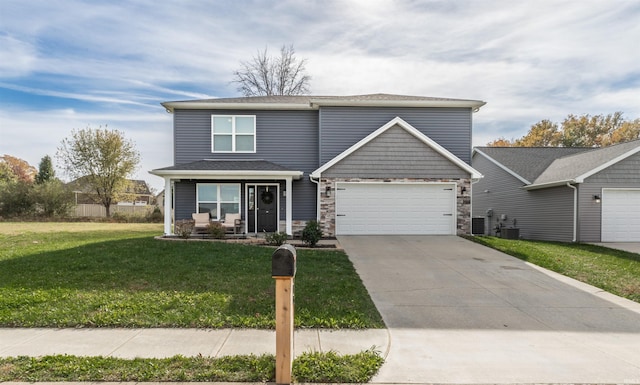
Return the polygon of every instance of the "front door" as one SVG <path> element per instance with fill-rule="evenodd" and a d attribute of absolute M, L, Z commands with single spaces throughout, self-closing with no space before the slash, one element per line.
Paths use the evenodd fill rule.
<path fill-rule="evenodd" d="M 256 186 L 249 186 L 248 202 L 249 214 L 248 212 L 249 232 L 278 232 L 278 186 L 270 185 L 258 185 Z"/>

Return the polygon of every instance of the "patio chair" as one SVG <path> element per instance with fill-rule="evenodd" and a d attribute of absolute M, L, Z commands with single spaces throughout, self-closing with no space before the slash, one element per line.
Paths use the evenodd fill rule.
<path fill-rule="evenodd" d="M 224 220 L 221 224 L 225 229 L 226 232 L 233 232 L 233 234 L 237 234 L 242 233 L 242 225 L 241 214 L 226 214 Z"/>
<path fill-rule="evenodd" d="M 208 225 L 209 225 L 210 221 L 210 217 L 209 213 L 192 213 L 192 218 L 195 222 L 194 227 L 194 231 L 197 232 L 206 231 Z"/>

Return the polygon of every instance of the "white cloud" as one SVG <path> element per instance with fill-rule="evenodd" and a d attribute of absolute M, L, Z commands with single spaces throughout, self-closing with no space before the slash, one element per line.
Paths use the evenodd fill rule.
<path fill-rule="evenodd" d="M 109 122 L 134 123 L 143 129 L 130 131 L 147 147 L 150 159 L 171 153 L 170 118 L 158 105 L 160 101 L 236 95 L 231 74 L 238 64 L 268 46 L 273 53 L 282 44 L 294 44 L 299 57 L 307 59 L 314 94 L 350 94 L 379 92 L 480 99 L 488 102 L 474 117 L 474 144 L 483 144 L 502 135 L 508 138 L 523 136 L 532 124 L 542 119 L 562 120 L 567 114 L 624 112 L 628 118 L 640 117 L 640 69 L 640 52 L 636 47 L 640 37 L 640 3 L 633 0 L 610 2 L 595 0 L 544 0 L 517 2 L 508 0 L 422 1 L 361 0 L 353 1 L 277 1 L 246 0 L 216 5 L 203 1 L 158 2 L 153 0 L 96 2 L 70 0 L 46 1 L 3 0 L 0 6 L 0 54 L 13 60 L 0 60 L 0 87 L 33 95 L 79 100 L 105 112 L 87 112 L 69 101 L 73 113 L 16 102 L 17 114 L 0 105 L 1 147 L 6 147 L 4 133 L 8 124 L 35 134 Z M 15 139 L 10 143 L 17 149 L 32 147 L 31 142 Z M 159 124 L 166 132 L 149 134 Z M 151 161 L 151 168 L 168 165 Z"/>

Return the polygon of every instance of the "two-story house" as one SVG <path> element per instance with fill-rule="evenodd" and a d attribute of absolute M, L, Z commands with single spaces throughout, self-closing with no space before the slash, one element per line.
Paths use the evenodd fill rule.
<path fill-rule="evenodd" d="M 150 172 L 165 179 L 165 207 L 174 207 L 176 220 L 191 218 L 192 213 L 208 212 L 213 220 L 224 220 L 226 213 L 241 213 L 246 234 L 286 231 L 289 235 L 303 228 L 308 220 L 319 220 L 325 236 L 356 234 L 455 234 L 470 233 L 471 181 L 482 177 L 471 165 L 472 114 L 484 105 L 483 101 L 381 94 L 351 96 L 266 96 L 168 102 L 162 104 L 174 118 L 174 165 Z M 171 210 L 165 210 L 165 234 L 172 234 Z"/>

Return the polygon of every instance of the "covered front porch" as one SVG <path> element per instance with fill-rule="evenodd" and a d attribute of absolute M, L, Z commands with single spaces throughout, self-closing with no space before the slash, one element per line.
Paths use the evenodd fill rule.
<path fill-rule="evenodd" d="M 302 178 L 303 172 L 288 169 L 282 166 L 262 160 L 203 160 L 154 170 L 149 173 L 163 178 L 165 182 L 164 208 L 164 236 L 174 235 L 174 220 L 191 219 L 191 213 L 209 213 L 212 221 L 223 221 L 228 213 L 241 214 L 243 222 L 243 231 L 247 234 L 281 231 L 280 222 L 284 219 L 284 231 L 289 235 L 293 235 L 292 205 L 293 199 L 293 181 Z"/>

